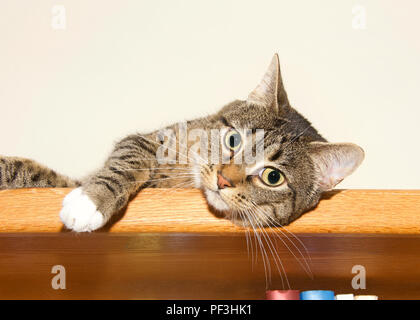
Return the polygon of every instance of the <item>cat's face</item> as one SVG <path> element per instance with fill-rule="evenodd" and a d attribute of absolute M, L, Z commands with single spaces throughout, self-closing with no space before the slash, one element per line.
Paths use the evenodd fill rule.
<path fill-rule="evenodd" d="M 226 105 L 214 118 L 212 127 L 220 129 L 222 153 L 226 160 L 217 164 L 203 163 L 196 163 L 197 185 L 202 188 L 211 207 L 241 225 L 259 227 L 273 225 L 285 225 L 297 218 L 304 212 L 316 206 L 323 191 L 331 189 L 338 183 L 357 168 L 364 156 L 363 149 L 353 144 L 339 144 L 327 143 L 310 124 L 307 120 L 290 107 L 281 79 L 278 60 L 276 55 L 259 86 L 251 93 L 246 101 L 236 101 Z M 244 161 L 244 153 L 247 148 L 255 153 L 261 142 L 263 147 L 263 156 L 251 161 Z M 264 129 L 264 139 L 257 135 L 257 129 Z M 237 157 L 241 157 L 241 161 L 235 161 Z"/>

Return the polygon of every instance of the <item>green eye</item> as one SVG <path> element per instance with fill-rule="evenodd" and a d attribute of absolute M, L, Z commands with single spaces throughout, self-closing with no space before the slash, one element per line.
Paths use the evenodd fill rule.
<path fill-rule="evenodd" d="M 241 136 L 238 131 L 232 129 L 228 131 L 225 136 L 225 144 L 227 148 L 233 151 L 235 151 L 239 149 L 241 145 Z"/>
<path fill-rule="evenodd" d="M 267 167 L 268 168 L 263 168 L 260 172 L 259 176 L 263 183 L 269 186 L 274 187 L 281 185 L 285 180 L 285 178 L 283 174 L 278 170 L 273 168 Z"/>

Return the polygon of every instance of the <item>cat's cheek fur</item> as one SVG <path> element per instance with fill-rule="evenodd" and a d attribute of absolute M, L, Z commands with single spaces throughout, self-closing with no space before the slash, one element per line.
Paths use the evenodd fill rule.
<path fill-rule="evenodd" d="M 63 223 L 67 228 L 77 232 L 89 232 L 100 228 L 107 222 L 101 212 L 97 210 L 96 206 L 90 198 L 85 194 L 83 192 L 81 186 L 68 194 L 63 201 L 63 207 L 60 212 L 60 217 Z"/>
<path fill-rule="evenodd" d="M 226 211 L 230 209 L 229 207 L 224 200 L 222 200 L 220 196 L 217 192 L 207 189 L 205 192 L 207 199 L 208 203 L 216 209 L 220 211 Z"/>

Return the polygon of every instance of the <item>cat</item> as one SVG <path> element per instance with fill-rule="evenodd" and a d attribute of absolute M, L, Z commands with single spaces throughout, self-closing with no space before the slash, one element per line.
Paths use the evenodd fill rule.
<path fill-rule="evenodd" d="M 130 200 L 141 190 L 148 187 L 170 188 L 179 187 L 196 187 L 202 190 L 211 209 L 242 226 L 266 227 L 272 225 L 285 226 L 317 205 L 323 192 L 333 188 L 360 165 L 364 157 L 363 148 L 351 143 L 328 143 L 312 125 L 290 105 L 282 80 L 278 55 L 276 53 L 261 81 L 245 100 L 236 100 L 228 104 L 215 114 L 187 122 L 188 129 L 203 129 L 210 137 L 211 130 L 218 129 L 222 135 L 222 155 L 228 153 L 228 163 L 210 163 L 199 156 L 198 151 L 180 152 L 180 145 L 174 145 L 175 156 L 188 158 L 187 163 L 160 163 L 156 155 L 163 142 L 160 131 L 144 134 L 132 134 L 119 141 L 102 167 L 80 181 L 69 178 L 31 160 L 13 157 L 0 157 L 0 189 L 35 187 L 75 187 L 64 199 L 60 217 L 67 228 L 77 232 L 89 232 L 103 227 L 111 217 L 125 208 Z M 237 150 L 251 144 L 256 135 L 257 129 L 264 129 L 263 149 L 265 158 L 254 163 L 234 163 Z M 179 139 L 180 123 L 165 128 L 173 131 Z M 251 128 L 251 134 L 245 135 L 239 128 Z M 187 148 L 192 147 L 192 141 L 187 141 Z"/>

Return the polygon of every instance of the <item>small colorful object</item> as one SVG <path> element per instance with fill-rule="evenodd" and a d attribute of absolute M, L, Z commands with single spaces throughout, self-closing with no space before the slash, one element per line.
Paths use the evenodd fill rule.
<path fill-rule="evenodd" d="M 335 300 L 335 295 L 333 291 L 327 290 L 311 290 L 309 291 L 304 291 L 300 293 L 300 299 L 303 300 Z"/>
<path fill-rule="evenodd" d="M 299 290 L 268 290 L 270 291 L 266 291 L 266 299 L 269 300 L 300 300 L 300 294 Z"/>
<path fill-rule="evenodd" d="M 335 297 L 336 300 L 354 300 L 354 294 L 337 294 Z"/>
<path fill-rule="evenodd" d="M 357 295 L 353 298 L 356 300 L 378 300 L 378 296 L 374 295 Z"/>

